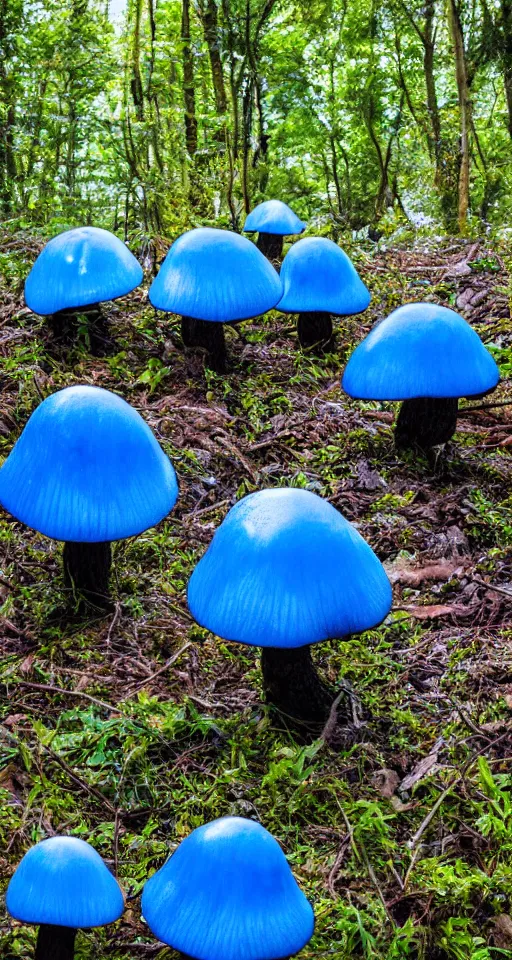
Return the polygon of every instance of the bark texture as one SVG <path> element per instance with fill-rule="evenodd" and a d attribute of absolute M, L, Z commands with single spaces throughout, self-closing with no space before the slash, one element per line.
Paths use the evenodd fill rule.
<path fill-rule="evenodd" d="M 470 91 L 464 41 L 461 9 L 457 0 L 449 0 L 448 5 L 449 22 L 455 57 L 456 78 L 458 94 L 460 115 L 460 168 L 458 190 L 458 222 L 460 233 L 465 232 L 469 207 L 470 179 L 470 142 L 471 120 L 471 106 Z"/>
<path fill-rule="evenodd" d="M 76 934 L 76 929 L 64 927 L 48 925 L 41 925 L 39 929 L 34 960 L 73 960 Z"/>
<path fill-rule="evenodd" d="M 282 713 L 296 720 L 308 723 L 324 723 L 328 717 L 335 694 L 325 685 L 318 675 L 313 663 L 309 645 L 298 648 L 280 649 L 270 647 L 262 649 L 261 663 L 264 689 L 267 701 L 273 704 Z"/>
<path fill-rule="evenodd" d="M 322 352 L 332 343 L 333 331 L 332 319 L 330 314 L 321 312 L 301 313 L 298 318 L 298 336 L 301 347 L 311 351 L 316 350 Z"/>
<path fill-rule="evenodd" d="M 395 442 L 397 447 L 406 448 L 418 447 L 427 450 L 436 445 L 444 443 L 450 440 L 456 430 L 458 406 L 458 398 L 419 398 L 407 400 L 402 403 L 395 427 Z"/>
<path fill-rule="evenodd" d="M 182 339 L 185 346 L 192 348 L 200 348 L 206 351 L 206 364 L 214 371 L 218 373 L 226 373 L 227 364 L 224 329 L 222 322 L 211 322 L 184 316 L 181 322 Z"/>
<path fill-rule="evenodd" d="M 111 564 L 111 543 L 84 543 L 66 542 L 63 553 L 64 577 L 66 586 L 72 589 L 84 599 L 95 606 L 107 608 L 110 604 L 109 593 L 109 584 Z"/>
<path fill-rule="evenodd" d="M 271 261 L 280 260 L 282 256 L 283 246 L 283 236 L 270 233 L 263 233 L 258 233 L 257 248 Z"/>

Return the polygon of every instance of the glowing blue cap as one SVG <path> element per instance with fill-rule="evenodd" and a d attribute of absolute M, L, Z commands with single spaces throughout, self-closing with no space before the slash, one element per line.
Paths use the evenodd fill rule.
<path fill-rule="evenodd" d="M 169 860 L 145 885 L 142 897 L 142 912 L 152 931 L 158 939 L 195 960 L 276 960 L 296 954 L 312 937 L 314 926 L 314 914 L 310 904 L 298 886 L 278 842 L 258 823 L 238 817 L 224 817 L 196 829 L 182 842 Z"/>
<path fill-rule="evenodd" d="M 347 394 L 355 398 L 379 400 L 403 400 L 423 397 L 442 398 L 456 398 L 483 394 L 496 387 L 499 381 L 499 369 L 477 334 L 463 318 L 450 309 L 430 303 L 411 303 L 399 308 L 377 324 L 352 354 L 346 366 L 341 385 Z"/>
<path fill-rule="evenodd" d="M 350 259 L 341 248 L 327 238 L 307 237 L 293 244 L 283 261 L 281 272 L 284 294 L 276 309 L 286 313 L 323 312 L 339 316 L 359 313 L 367 309 L 371 299 L 371 295 L 359 276 Z"/>
<path fill-rule="evenodd" d="M 123 892 L 98 853 L 86 842 L 75 837 L 58 836 L 42 841 L 31 848 L 22 859 L 9 884 L 6 896 L 6 906 L 10 915 L 21 922 L 38 925 L 51 925 L 73 928 L 88 928 L 102 926 L 116 921 L 124 911 Z"/>
<path fill-rule="evenodd" d="M 275 269 L 250 240 L 230 231 L 210 228 L 198 228 L 185 233 L 174 242 L 149 291 L 150 301 L 157 309 L 206 321 L 227 322 L 251 318 L 264 313 L 275 306 L 282 294 L 281 282 Z"/>
<path fill-rule="evenodd" d="M 257 205 L 248 216 L 243 227 L 244 232 L 255 232 L 268 233 L 282 236 L 299 234 L 303 232 L 307 224 L 299 219 L 286 203 L 278 200 L 268 200 Z"/>
<path fill-rule="evenodd" d="M 249 645 L 282 648 L 297 647 L 362 631 L 380 623 L 390 610 L 392 599 L 390 583 L 378 558 L 352 525 L 328 502 L 311 492 L 299 489 L 277 488 L 256 492 L 239 501 L 230 511 L 216 532 L 209 548 L 194 570 L 188 585 L 188 605 L 196 621 L 220 637 Z"/>
<path fill-rule="evenodd" d="M 82 542 L 106 542 L 133 536 L 158 523 L 174 506 L 178 493 L 176 474 L 149 427 L 135 410 L 119 396 L 98 387 L 75 386 L 66 388 L 50 396 L 37 407 L 0 471 L 0 504 L 17 519 L 43 534 L 56 540 Z"/>
<path fill-rule="evenodd" d="M 48 242 L 37 259 L 25 283 L 25 300 L 28 307 L 38 315 L 49 315 L 68 308 L 77 308 L 121 297 L 137 287 L 143 281 L 143 270 L 131 252 L 120 239 L 108 231 L 93 227 L 81 227 L 64 232 Z"/>

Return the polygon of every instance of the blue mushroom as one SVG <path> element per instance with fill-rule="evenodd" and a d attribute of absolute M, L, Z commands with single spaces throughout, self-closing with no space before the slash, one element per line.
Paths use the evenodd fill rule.
<path fill-rule="evenodd" d="M 145 885 L 142 897 L 143 916 L 157 938 L 192 960 L 276 960 L 293 956 L 310 940 L 314 929 L 314 915 L 312 907 L 298 886 L 278 842 L 258 823 L 244 818 L 228 816 L 216 820 L 196 829 L 181 843 L 168 861 Z"/>
<path fill-rule="evenodd" d="M 143 274 L 141 266 L 123 242 L 109 231 L 93 227 L 81 227 L 64 232 L 49 241 L 35 262 L 25 284 L 25 300 L 28 307 L 37 314 L 54 317 L 54 326 L 58 331 L 66 314 L 74 314 L 78 311 L 99 315 L 99 303 L 126 295 L 142 282 Z"/>
<path fill-rule="evenodd" d="M 450 309 L 430 303 L 411 303 L 399 308 L 377 324 L 350 357 L 343 374 L 342 387 L 349 396 L 361 399 L 403 401 L 395 427 L 395 440 L 398 447 L 418 447 L 425 449 L 448 441 L 456 430 L 459 397 L 480 396 L 494 389 L 499 381 L 499 370 L 494 360 L 466 320 Z"/>
<path fill-rule="evenodd" d="M 281 282 L 276 271 L 248 239 L 229 231 L 210 228 L 196 228 L 179 237 L 172 246 L 149 291 L 149 299 L 155 308 L 182 316 L 182 336 L 186 346 L 201 347 L 207 351 L 210 364 L 217 372 L 225 372 L 226 360 L 223 324 L 252 318 L 266 312 L 276 305 L 282 294 Z"/>
<path fill-rule="evenodd" d="M 73 960 L 76 933 L 78 929 L 98 927 L 115 922 L 123 914 L 124 902 L 122 890 L 98 853 L 82 839 L 64 836 L 56 836 L 38 843 L 24 855 L 9 884 L 6 896 L 6 906 L 10 915 L 18 921 L 39 926 L 35 956 L 35 960 Z"/>
<path fill-rule="evenodd" d="M 232 508 L 216 532 L 208 549 L 193 572 L 188 585 L 188 606 L 197 623 L 224 639 L 262 648 L 262 672 L 267 698 L 285 714 L 303 721 L 324 721 L 334 697 L 317 675 L 311 659 L 310 644 L 363 631 L 380 623 L 390 610 L 392 598 L 390 583 L 380 562 L 370 547 L 354 528 L 331 504 L 312 492 L 293 488 L 275 488 L 250 494 Z"/>
<path fill-rule="evenodd" d="M 371 295 L 359 276 L 350 259 L 339 246 L 327 238 L 307 237 L 292 245 L 282 264 L 281 275 L 284 293 L 277 309 L 285 313 L 298 314 L 298 335 L 302 348 L 324 347 L 331 342 L 333 331 L 331 315 L 346 316 L 363 312 L 369 306 Z"/>
<path fill-rule="evenodd" d="M 0 504 L 18 520 L 52 539 L 65 541 L 63 558 L 66 584 L 75 587 L 83 596 L 99 605 L 107 599 L 111 556 L 110 542 L 136 535 L 154 525 L 167 515 L 177 501 L 178 489 L 175 472 L 149 427 L 135 410 L 119 396 L 101 388 L 90 386 L 72 386 L 49 396 L 37 407 L 0 471 Z"/>
<path fill-rule="evenodd" d="M 305 229 L 307 224 L 299 219 L 287 204 L 278 200 L 267 200 L 257 205 L 248 215 L 243 228 L 244 232 L 250 233 L 257 232 L 258 236 L 257 246 L 266 257 L 271 260 L 277 260 L 282 256 L 283 236 L 301 234 Z"/>

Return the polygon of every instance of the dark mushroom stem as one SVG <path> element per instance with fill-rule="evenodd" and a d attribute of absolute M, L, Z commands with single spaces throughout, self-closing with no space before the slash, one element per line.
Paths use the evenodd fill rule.
<path fill-rule="evenodd" d="M 110 542 L 89 543 L 65 542 L 63 553 L 64 575 L 65 585 L 92 605 L 104 608 L 110 606 L 109 595 L 109 581 L 112 555 Z"/>
<path fill-rule="evenodd" d="M 187 347 L 205 349 L 207 356 L 206 363 L 215 373 L 226 373 L 227 364 L 224 329 L 222 322 L 212 322 L 185 316 L 183 316 L 181 322 L 181 330 L 183 343 Z"/>
<path fill-rule="evenodd" d="M 427 450 L 436 445 L 443 444 L 450 440 L 456 430 L 458 409 L 458 398 L 416 398 L 402 402 L 395 428 L 395 442 L 397 447 L 404 448 L 412 448 L 416 447 Z"/>
<path fill-rule="evenodd" d="M 315 348 L 322 351 L 332 343 L 333 330 L 332 319 L 330 313 L 318 312 L 308 312 L 306 313 L 301 313 L 298 318 L 298 336 L 300 344 L 302 348 L 312 350 Z"/>
<path fill-rule="evenodd" d="M 41 925 L 39 929 L 35 953 L 34 960 L 73 960 L 74 956 L 75 948 L 76 929 L 59 926 L 49 925 Z"/>
<path fill-rule="evenodd" d="M 67 308 L 52 314 L 50 318 L 50 322 L 54 336 L 68 340 L 72 338 L 76 332 L 77 315 L 81 314 L 86 316 L 88 325 L 92 327 L 104 317 L 99 302 L 81 307 Z"/>
<path fill-rule="evenodd" d="M 258 234 L 257 247 L 264 256 L 271 261 L 281 259 L 283 250 L 283 236 L 270 233 L 261 232 Z"/>
<path fill-rule="evenodd" d="M 303 646 L 298 648 L 290 648 L 282 649 L 270 647 L 262 649 L 261 664 L 266 699 L 282 713 L 296 720 L 307 723 L 324 723 L 328 717 L 335 693 L 326 686 L 317 673 L 312 660 L 310 646 Z"/>

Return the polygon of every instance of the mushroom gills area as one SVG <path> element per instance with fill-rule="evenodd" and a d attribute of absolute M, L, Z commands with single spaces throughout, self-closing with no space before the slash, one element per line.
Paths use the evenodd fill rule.
<path fill-rule="evenodd" d="M 283 236 L 270 233 L 261 232 L 258 234 L 257 247 L 264 256 L 271 261 L 281 259 L 283 250 Z"/>
<path fill-rule="evenodd" d="M 274 705 L 280 712 L 294 719 L 307 723 L 324 723 L 329 716 L 334 694 L 321 679 L 317 673 L 312 660 L 310 646 L 282 649 L 270 647 L 262 649 L 261 663 L 264 689 L 267 701 Z"/>
<path fill-rule="evenodd" d="M 418 447 L 425 450 L 437 445 L 448 442 L 456 431 L 458 408 L 458 398 L 418 398 L 404 401 L 401 406 L 395 427 L 395 442 L 397 447 L 408 448 Z"/>
<path fill-rule="evenodd" d="M 227 366 L 224 327 L 222 322 L 211 322 L 184 316 L 181 321 L 181 332 L 184 345 L 190 348 L 200 348 L 206 351 L 207 357 L 207 364 L 214 372 L 225 373 Z"/>
<path fill-rule="evenodd" d="M 73 590 L 94 606 L 103 607 L 109 606 L 109 584 L 112 554 L 110 542 L 92 543 L 65 542 L 63 556 L 65 586 Z"/>
<path fill-rule="evenodd" d="M 73 960 L 74 956 L 75 948 L 76 929 L 58 926 L 48 925 L 41 925 L 39 929 L 34 960 Z"/>
<path fill-rule="evenodd" d="M 307 349 L 325 350 L 331 344 L 333 335 L 333 328 L 331 314 L 322 312 L 308 312 L 299 314 L 298 321 L 298 336 L 301 347 Z"/>

